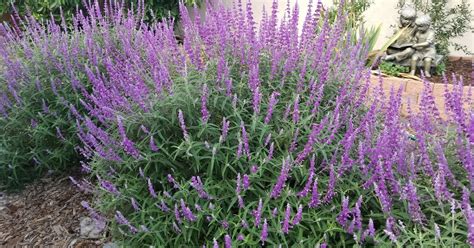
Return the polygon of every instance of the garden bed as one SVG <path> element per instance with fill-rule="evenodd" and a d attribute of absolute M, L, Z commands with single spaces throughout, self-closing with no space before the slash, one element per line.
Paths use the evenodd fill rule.
<path fill-rule="evenodd" d="M 453 72 L 457 77 L 463 77 L 463 83 L 466 87 L 473 84 L 473 71 L 474 67 L 473 58 L 472 56 L 470 57 L 450 57 L 446 65 L 445 75 L 448 77 L 452 77 Z M 434 83 L 444 83 L 442 75 L 432 75 L 434 76 L 429 80 Z M 449 84 L 453 81 L 448 81 Z"/>

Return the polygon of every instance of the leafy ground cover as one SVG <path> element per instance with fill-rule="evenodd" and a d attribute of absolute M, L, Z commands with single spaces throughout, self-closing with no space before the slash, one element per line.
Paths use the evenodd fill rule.
<path fill-rule="evenodd" d="M 365 67 L 368 49 L 362 38 L 357 42 L 347 28 L 342 5 L 333 24 L 322 18 L 319 5 L 310 6 L 301 33 L 298 29 L 298 6 L 287 6 L 283 20 L 277 21 L 277 0 L 257 27 L 252 16 L 252 5 L 237 1 L 230 10 L 217 5 L 208 6 L 205 20 L 196 15 L 192 19 L 186 8 L 181 6 L 184 37 L 182 44 L 175 39 L 172 19 L 151 25 L 144 23 L 141 15 L 112 4 L 103 14 L 95 5 L 88 6 L 88 15 L 79 13 L 71 27 L 48 23 L 45 27 L 30 19 L 24 32 L 2 25 L 1 49 L 1 125 L 7 127 L 0 130 L 0 172 L 2 185 L 16 185 L 32 174 L 69 167 L 82 161 L 82 169 L 90 174 L 92 181 L 70 179 L 80 188 L 95 195 L 95 202 L 81 202 L 99 226 L 109 228 L 113 238 L 126 246 L 150 245 L 172 247 L 185 244 L 191 246 L 350 246 L 474 246 L 474 215 L 471 205 L 474 177 L 473 151 L 474 119 L 472 109 L 463 109 L 464 103 L 472 104 L 472 94 L 463 92 L 462 80 L 452 77 L 454 88 L 446 87 L 445 96 L 448 119 L 442 120 L 434 103 L 431 89 L 427 82 L 418 107 L 423 111 L 404 118 L 400 117 L 401 89 L 393 89 L 390 95 L 383 94 L 382 86 L 373 94 L 369 94 L 369 69 Z"/>

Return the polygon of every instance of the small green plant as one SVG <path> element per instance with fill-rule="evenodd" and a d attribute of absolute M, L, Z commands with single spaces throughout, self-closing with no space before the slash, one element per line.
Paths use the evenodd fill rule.
<path fill-rule="evenodd" d="M 437 75 L 442 75 L 446 70 L 446 64 L 445 62 L 441 62 L 443 63 L 438 64 L 435 69 L 436 76 Z"/>
<path fill-rule="evenodd" d="M 460 1 L 460 3 L 452 6 L 451 1 L 447 0 L 414 0 L 413 3 L 418 11 L 429 14 L 432 20 L 432 27 L 436 33 L 436 42 L 437 40 L 436 48 L 439 54 L 446 55 L 449 53 L 449 47 L 452 46 L 457 51 L 461 51 L 467 54 L 473 54 L 466 46 L 453 41 L 455 38 L 462 37 L 465 33 L 474 32 L 474 28 L 472 20 L 473 19 L 473 15 L 470 4 L 465 0 Z M 399 0 L 398 7 L 401 7 L 408 2 L 405 0 Z"/>
<path fill-rule="evenodd" d="M 398 65 L 390 62 L 385 62 L 385 61 L 381 63 L 379 67 L 382 72 L 388 75 L 392 76 L 396 76 L 396 77 L 400 76 L 401 73 L 407 73 L 409 72 L 409 68 L 407 67 Z"/>

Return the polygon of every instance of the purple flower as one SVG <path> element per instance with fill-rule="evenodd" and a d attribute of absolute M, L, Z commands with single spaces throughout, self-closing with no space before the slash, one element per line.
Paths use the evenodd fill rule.
<path fill-rule="evenodd" d="M 238 204 L 240 209 L 246 208 L 245 207 L 245 206 L 243 198 L 241 195 L 238 195 Z"/>
<path fill-rule="evenodd" d="M 264 123 L 267 124 L 270 122 L 271 118 L 272 118 L 273 110 L 278 102 L 278 101 L 277 97 L 281 94 L 275 91 L 271 94 L 270 98 L 270 102 L 269 100 L 267 114 L 265 117 Z"/>
<path fill-rule="evenodd" d="M 247 158 L 250 158 L 250 154 L 249 143 L 248 136 L 246 131 L 245 126 L 243 121 L 241 121 L 241 125 L 242 139 L 244 151 L 245 155 L 246 153 Z"/>
<path fill-rule="evenodd" d="M 176 221 L 180 224 L 181 224 L 182 220 L 181 221 L 181 216 L 177 203 L 175 203 L 174 208 L 174 213 Z"/>
<path fill-rule="evenodd" d="M 246 238 L 245 237 L 243 234 L 239 234 L 237 238 L 237 240 L 242 241 Z"/>
<path fill-rule="evenodd" d="M 188 220 L 192 222 L 196 221 L 197 219 L 196 217 L 189 208 L 190 207 L 187 207 L 183 199 L 180 200 L 181 205 L 181 209 L 184 217 Z"/>
<path fill-rule="evenodd" d="M 161 205 L 157 205 L 158 208 L 164 212 L 168 212 L 170 210 L 168 206 L 166 204 L 163 199 L 161 199 L 160 204 Z"/>
<path fill-rule="evenodd" d="M 259 167 L 257 165 L 253 165 L 251 168 L 251 173 L 254 174 L 258 172 Z"/>
<path fill-rule="evenodd" d="M 250 184 L 249 176 L 246 174 L 244 174 L 243 177 L 242 182 L 243 180 L 243 187 L 246 191 L 247 189 L 248 191 Z"/>
<path fill-rule="evenodd" d="M 231 238 L 227 233 L 224 238 L 225 243 L 224 246 L 226 248 L 232 248 L 232 242 Z"/>
<path fill-rule="evenodd" d="M 127 226 L 129 229 L 131 233 L 137 233 L 138 231 L 135 227 L 131 225 L 129 221 L 126 219 L 120 211 L 116 211 L 115 218 L 118 224 Z"/>
<path fill-rule="evenodd" d="M 133 207 L 135 211 L 139 211 L 140 209 L 139 205 L 138 204 L 134 198 L 132 196 L 131 201 L 132 207 Z"/>
<path fill-rule="evenodd" d="M 219 142 L 221 143 L 225 141 L 227 137 L 229 129 L 230 121 L 227 121 L 225 117 L 223 117 L 222 132 L 222 134 L 221 134 Z"/>
<path fill-rule="evenodd" d="M 317 177 L 314 181 L 314 183 L 312 189 L 312 193 L 311 200 L 309 204 L 310 209 L 311 208 L 314 208 L 318 206 L 320 203 L 320 198 L 318 190 L 318 180 Z"/>
<path fill-rule="evenodd" d="M 296 150 L 298 144 L 297 143 L 299 131 L 299 129 L 298 127 L 295 131 L 293 138 L 293 140 L 290 146 L 289 151 L 290 152 L 292 152 Z"/>
<path fill-rule="evenodd" d="M 236 187 L 236 194 L 239 195 L 241 191 L 241 186 L 242 188 L 241 183 L 241 176 L 239 172 L 237 176 Z"/>
<path fill-rule="evenodd" d="M 213 248 L 219 248 L 219 245 L 215 237 L 213 240 Z"/>
<path fill-rule="evenodd" d="M 270 195 L 271 198 L 275 198 L 279 197 L 283 188 L 288 177 L 289 172 L 291 169 L 291 164 L 288 157 L 288 159 L 283 160 L 283 163 L 281 171 L 276 183 L 274 186 Z"/>
<path fill-rule="evenodd" d="M 181 109 L 179 109 L 178 112 L 178 117 L 181 129 L 182 129 L 184 139 L 187 141 L 189 141 L 189 135 L 186 128 L 184 117 L 183 113 Z"/>
<path fill-rule="evenodd" d="M 221 225 L 224 229 L 228 229 L 229 228 L 229 224 L 226 220 L 222 220 L 224 221 L 221 221 Z"/>
<path fill-rule="evenodd" d="M 315 156 L 314 153 L 310 161 L 310 166 L 308 179 L 306 182 L 305 186 L 302 191 L 301 191 L 296 195 L 301 198 L 303 197 L 306 197 L 309 192 L 311 188 L 311 185 L 313 185 L 314 170 L 315 164 Z"/>
<path fill-rule="evenodd" d="M 301 96 L 297 95 L 295 101 L 294 100 L 293 113 L 293 121 L 296 125 L 298 123 L 299 119 L 299 101 L 300 97 Z"/>
<path fill-rule="evenodd" d="M 135 148 L 134 143 L 130 140 L 128 138 L 124 137 L 122 140 L 121 144 L 123 147 L 125 152 L 129 155 L 135 158 L 136 159 L 138 159 L 140 154 L 138 150 Z"/>
<path fill-rule="evenodd" d="M 149 144 L 151 151 L 156 152 L 160 149 L 156 146 L 153 136 L 150 137 L 150 142 Z"/>
<path fill-rule="evenodd" d="M 261 95 L 259 88 L 260 87 L 256 87 L 256 88 L 253 92 L 253 106 L 254 114 L 257 115 L 260 113 L 260 109 Z"/>
<path fill-rule="evenodd" d="M 344 227 L 346 225 L 347 219 L 348 219 L 350 214 L 349 203 L 349 198 L 344 196 L 343 199 L 342 204 L 342 208 L 340 213 L 338 214 L 337 219 L 338 223 L 342 226 Z"/>
<path fill-rule="evenodd" d="M 319 134 L 322 128 L 324 121 L 319 125 L 313 124 L 311 132 L 308 138 L 308 140 L 304 147 L 303 151 L 302 151 L 298 154 L 296 159 L 295 162 L 296 164 L 300 164 L 311 152 L 313 150 L 313 146 L 316 142 L 317 135 Z"/>
<path fill-rule="evenodd" d="M 207 123 L 209 119 L 210 114 L 207 108 L 208 94 L 209 96 L 208 88 L 207 84 L 203 84 L 202 90 L 201 101 L 201 107 L 202 121 L 205 123 Z"/>
<path fill-rule="evenodd" d="M 287 208 L 286 206 L 285 214 L 282 226 L 282 231 L 284 234 L 288 234 L 290 226 L 290 219 L 291 211 L 291 207 L 289 203 L 287 203 Z"/>
<path fill-rule="evenodd" d="M 260 239 L 262 242 L 262 244 L 264 244 L 268 237 L 268 225 L 267 220 L 265 217 L 264 221 L 261 234 Z"/>
<path fill-rule="evenodd" d="M 115 185 L 111 182 L 106 180 L 101 180 L 100 183 L 101 187 L 105 190 L 115 195 L 120 195 L 120 193 L 117 189 Z"/>
<path fill-rule="evenodd" d="M 296 214 L 292 221 L 292 225 L 294 226 L 300 223 L 301 219 L 302 221 L 303 206 L 300 204 L 298 207 L 298 209 Z"/>
<path fill-rule="evenodd" d="M 147 178 L 147 180 L 148 188 L 149 192 L 153 198 L 157 198 L 157 195 L 155 191 L 152 183 L 150 178 Z"/>
<path fill-rule="evenodd" d="M 210 199 L 211 197 L 205 191 L 203 187 L 203 185 L 199 176 L 193 176 L 191 179 L 191 186 L 197 191 L 200 198 L 205 199 Z"/>
<path fill-rule="evenodd" d="M 408 211 L 411 217 L 414 222 L 422 223 L 422 221 L 424 217 L 423 213 L 422 213 L 417 194 L 416 189 L 411 180 L 409 180 L 408 183 L 405 188 L 405 198 L 407 199 L 408 203 Z"/>
<path fill-rule="evenodd" d="M 170 173 L 169 175 L 168 173 L 167 178 L 168 182 L 172 184 L 173 186 L 173 188 L 178 189 L 179 189 L 179 185 Z"/>
<path fill-rule="evenodd" d="M 270 142 L 272 135 L 270 132 L 265 139 L 264 144 L 264 146 L 267 146 Z"/>
<path fill-rule="evenodd" d="M 253 214 L 255 222 L 255 226 L 258 227 L 260 226 L 262 212 L 263 204 L 262 200 L 260 197 L 257 209 L 253 211 Z"/>

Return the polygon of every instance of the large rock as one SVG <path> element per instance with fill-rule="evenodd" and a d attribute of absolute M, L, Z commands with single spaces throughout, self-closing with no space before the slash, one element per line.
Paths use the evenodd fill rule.
<path fill-rule="evenodd" d="M 92 239 L 96 239 L 101 237 L 101 233 L 103 229 L 104 228 L 100 228 L 94 220 L 88 217 L 82 217 L 80 221 L 80 233 L 81 237 Z"/>

